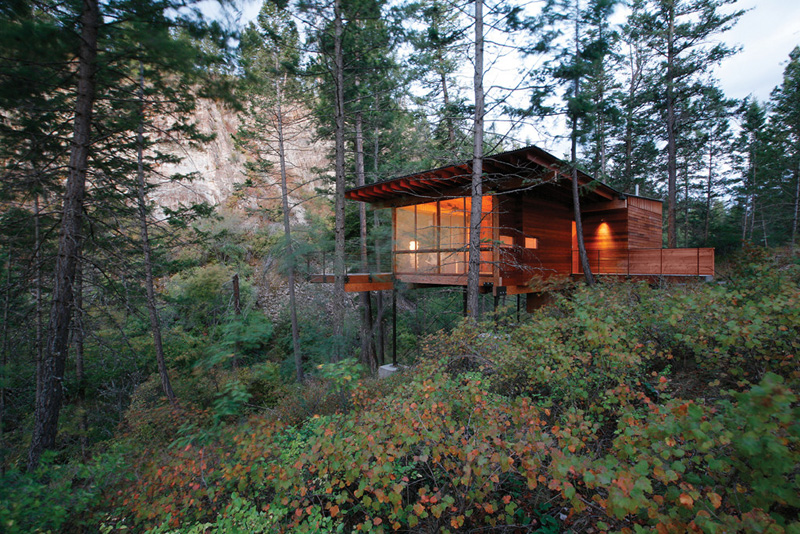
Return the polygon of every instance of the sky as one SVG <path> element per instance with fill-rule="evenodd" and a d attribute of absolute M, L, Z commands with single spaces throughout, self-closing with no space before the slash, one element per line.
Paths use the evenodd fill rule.
<path fill-rule="evenodd" d="M 761 101 L 767 101 L 773 88 L 781 83 L 784 68 L 789 58 L 789 54 L 795 46 L 800 46 L 800 0 L 742 0 L 737 4 L 740 9 L 750 9 L 739 20 L 738 24 L 723 36 L 725 42 L 742 46 L 742 51 L 724 62 L 717 72 L 724 91 L 729 97 L 742 98 L 751 95 Z"/>

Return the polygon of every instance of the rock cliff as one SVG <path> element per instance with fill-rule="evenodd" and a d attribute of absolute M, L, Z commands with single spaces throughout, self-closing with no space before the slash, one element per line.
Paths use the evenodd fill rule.
<path fill-rule="evenodd" d="M 179 140 L 159 146 L 159 150 L 182 158 L 180 163 L 163 165 L 158 169 L 160 185 L 151 192 L 151 200 L 159 207 L 172 209 L 204 202 L 217 206 L 224 205 L 230 208 L 244 210 L 253 215 L 260 214 L 269 219 L 270 209 L 274 213 L 280 205 L 280 181 L 278 157 L 266 147 L 260 153 L 275 164 L 266 176 L 259 176 L 252 187 L 243 187 L 247 178 L 246 162 L 253 157 L 237 147 L 234 138 L 242 119 L 235 111 L 215 101 L 199 100 L 194 118 L 199 131 L 205 134 L 214 134 L 214 140 L 197 147 Z M 309 121 L 302 118 L 298 110 L 288 112 L 286 119 L 286 134 L 287 173 L 293 219 L 298 222 L 304 221 L 309 199 L 316 195 L 320 171 L 329 167 L 330 144 L 314 140 L 314 130 Z M 167 178 L 176 174 L 193 175 L 194 179 L 173 181 Z"/>

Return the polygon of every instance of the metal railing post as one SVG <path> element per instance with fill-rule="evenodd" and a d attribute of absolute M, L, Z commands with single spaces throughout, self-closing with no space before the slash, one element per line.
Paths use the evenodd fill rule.
<path fill-rule="evenodd" d="M 396 287 L 393 287 L 392 294 L 392 309 L 393 323 L 392 328 L 393 332 L 392 349 L 392 365 L 396 367 L 397 365 L 397 291 Z"/>

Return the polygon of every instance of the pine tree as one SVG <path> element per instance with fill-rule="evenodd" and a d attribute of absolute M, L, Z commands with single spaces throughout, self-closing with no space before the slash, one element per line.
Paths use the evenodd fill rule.
<path fill-rule="evenodd" d="M 480 265 L 481 260 L 480 243 L 482 210 L 483 152 L 484 116 L 485 112 L 483 79 L 484 75 L 484 59 L 483 0 L 474 0 L 474 60 L 473 83 L 475 107 L 473 126 L 473 150 L 471 188 L 470 192 L 471 202 L 469 229 L 467 286 L 467 315 L 475 320 L 480 317 L 479 305 Z"/>
<path fill-rule="evenodd" d="M 789 57 L 789 61 L 784 69 L 783 80 L 780 86 L 773 91 L 771 97 L 772 112 L 770 120 L 774 128 L 779 132 L 784 164 L 784 170 L 780 175 L 784 194 L 792 199 L 790 210 L 790 219 L 791 223 L 789 241 L 791 254 L 794 254 L 798 230 L 798 213 L 800 209 L 800 47 L 795 47 Z"/>
<path fill-rule="evenodd" d="M 659 91 L 653 95 L 656 108 L 660 111 L 663 123 L 662 133 L 667 145 L 667 244 L 671 249 L 677 246 L 677 195 L 678 149 L 679 138 L 685 134 L 685 125 L 681 123 L 678 111 L 679 105 L 701 90 L 702 84 L 697 83 L 702 76 L 725 58 L 734 53 L 735 49 L 722 43 L 710 44 L 714 37 L 730 28 L 742 14 L 741 10 L 723 13 L 723 7 L 736 3 L 736 0 L 636 0 L 633 4 L 633 11 L 629 23 L 639 29 L 639 37 L 660 57 L 660 63 L 649 82 L 652 88 L 663 87 L 663 94 Z"/>
<path fill-rule="evenodd" d="M 431 116 L 434 122 L 431 144 L 434 149 L 432 165 L 443 164 L 459 160 L 468 155 L 466 132 L 467 105 L 464 97 L 460 95 L 458 85 L 454 79 L 468 51 L 466 26 L 458 8 L 442 0 L 430 0 L 409 5 L 410 17 L 421 25 L 421 29 L 411 29 L 407 38 L 416 52 L 410 57 L 411 75 L 427 92 L 416 101 L 426 115 Z"/>
<path fill-rule="evenodd" d="M 63 394 L 63 388 L 72 318 L 75 308 L 75 282 L 79 259 L 100 253 L 114 259 L 117 265 L 96 261 L 92 263 L 105 269 L 124 269 L 122 255 L 134 249 L 127 244 L 117 248 L 99 241 L 95 229 L 112 227 L 106 221 L 119 221 L 135 214 L 130 208 L 135 202 L 137 165 L 145 159 L 137 156 L 145 142 L 134 133 L 142 123 L 141 100 L 135 96 L 141 85 L 136 75 L 139 62 L 158 75 L 147 78 L 159 95 L 148 104 L 177 116 L 191 110 L 194 100 L 187 90 L 190 85 L 197 88 L 207 55 L 199 54 L 195 46 L 186 46 L 188 35 L 203 35 L 204 22 L 198 22 L 191 11 L 176 14 L 170 11 L 179 5 L 173 1 L 156 2 L 133 0 L 102 5 L 94 0 L 85 0 L 77 4 L 53 4 L 58 22 L 47 27 L 65 47 L 32 47 L 37 54 L 34 63 L 45 65 L 42 76 L 50 82 L 19 97 L 65 104 L 52 113 L 72 128 L 67 177 L 61 210 L 60 233 L 54 277 L 47 344 L 42 357 L 33 434 L 28 461 L 29 468 L 35 467 L 43 451 L 54 446 Z M 12 125 L 4 137 L 4 147 L 12 146 L 6 141 L 33 135 L 35 131 L 20 123 Z M 25 72 L 25 57 L 11 56 L 15 76 Z M 191 138 L 193 127 L 177 120 L 171 128 Z M 23 12 L 32 20 L 41 15 L 35 8 Z M 4 107 L 15 98 L 2 90 Z M 76 63 L 71 61 L 69 50 L 78 51 Z M 37 25 L 24 20 L 18 24 L 22 28 Z M 64 159 L 56 152 L 51 159 L 63 163 Z M 43 152 L 39 152 L 43 164 L 49 161 Z M 66 82 L 72 79 L 78 82 L 72 87 Z M 67 102 L 74 110 L 68 115 Z M 151 161 L 162 157 L 156 152 Z M 77 65 L 77 71 L 71 73 L 72 65 Z M 141 170 L 153 169 L 150 163 Z"/>
<path fill-rule="evenodd" d="M 245 71 L 245 91 L 247 102 L 244 122 L 237 135 L 237 141 L 254 159 L 248 166 L 248 171 L 263 183 L 267 175 L 272 174 L 273 166 L 270 157 L 277 156 L 285 245 L 292 341 L 296 378 L 299 383 L 304 381 L 303 357 L 300 345 L 300 335 L 295 291 L 296 271 L 296 253 L 292 235 L 291 214 L 293 206 L 288 182 L 286 145 L 290 126 L 301 127 L 310 121 L 301 97 L 303 88 L 299 80 L 300 43 L 297 28 L 287 12 L 268 2 L 263 5 L 256 24 L 252 24 L 245 33 L 240 48 L 241 61 Z"/>

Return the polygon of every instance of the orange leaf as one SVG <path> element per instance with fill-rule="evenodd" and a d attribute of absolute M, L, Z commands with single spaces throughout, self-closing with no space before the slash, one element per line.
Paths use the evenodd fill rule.
<path fill-rule="evenodd" d="M 718 509 L 721 505 L 721 496 L 713 492 L 708 495 L 708 496 L 711 502 L 715 509 Z"/>
<path fill-rule="evenodd" d="M 336 505 L 335 505 L 330 508 L 330 514 L 332 518 L 337 516 L 339 512 L 339 507 Z"/>
<path fill-rule="evenodd" d="M 680 503 L 688 508 L 692 508 L 693 506 L 693 498 L 689 495 L 685 493 L 682 493 L 679 498 Z"/>

